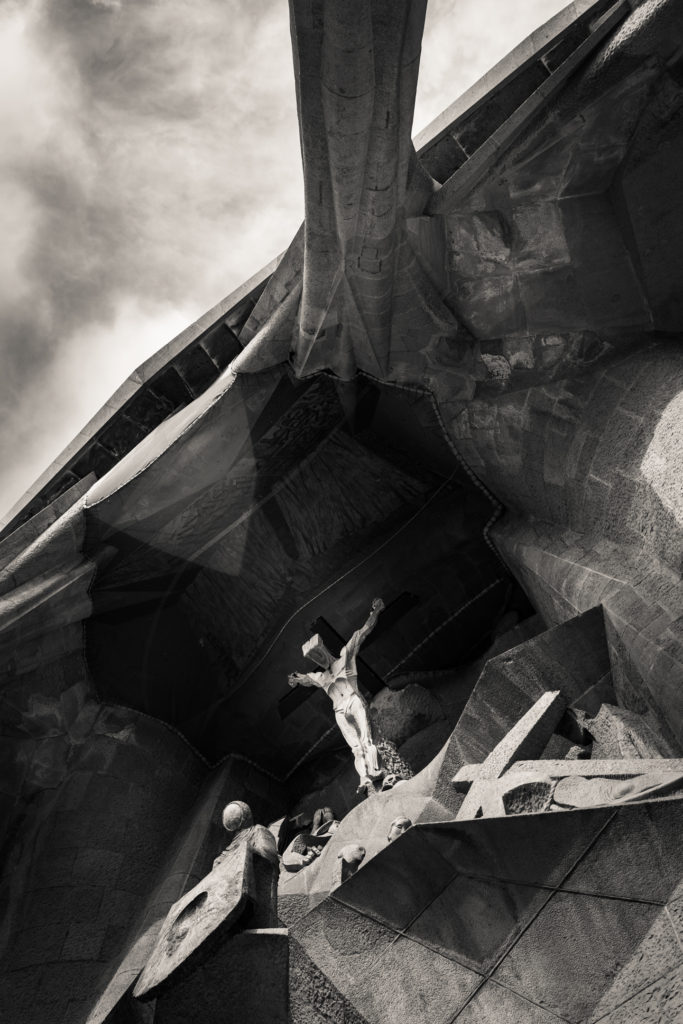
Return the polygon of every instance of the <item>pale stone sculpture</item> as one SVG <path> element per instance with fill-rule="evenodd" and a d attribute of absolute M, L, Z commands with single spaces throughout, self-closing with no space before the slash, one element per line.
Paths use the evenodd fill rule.
<path fill-rule="evenodd" d="M 410 819 L 404 816 L 400 816 L 395 819 L 391 823 L 387 837 L 388 842 L 392 842 L 411 827 L 413 823 Z"/>
<path fill-rule="evenodd" d="M 365 857 L 366 851 L 363 846 L 356 844 L 347 844 L 342 849 L 338 855 L 337 859 L 341 862 L 339 880 L 340 884 L 355 874 Z"/>
<path fill-rule="evenodd" d="M 243 801 L 233 801 L 224 808 L 222 819 L 226 831 L 235 833 L 230 845 L 215 859 L 211 872 L 198 884 L 173 905 L 166 918 L 151 956 L 134 989 L 134 996 L 141 999 L 154 998 L 193 971 L 202 963 L 206 953 L 215 949 L 217 944 L 244 929 L 271 929 L 277 926 L 277 895 L 278 857 L 275 839 L 266 827 L 254 824 L 250 808 Z"/>
<path fill-rule="evenodd" d="M 563 712 L 564 702 L 559 691 L 545 693 L 497 745 L 481 765 L 464 765 L 452 780 L 456 789 L 467 794 L 456 816 L 456 820 L 512 814 L 620 804 L 638 800 L 644 800 L 683 792 L 683 759 L 647 758 L 576 760 L 522 760 L 530 755 L 538 758 L 549 740 Z"/>
<path fill-rule="evenodd" d="M 300 870 L 308 865 L 321 854 L 328 840 L 336 831 L 340 824 L 331 808 L 319 808 L 314 814 L 312 827 L 309 833 L 304 832 L 295 836 L 285 849 L 282 855 L 282 865 L 288 871 L 292 872 Z"/>
<path fill-rule="evenodd" d="M 368 707 L 358 688 L 356 659 L 360 646 L 374 627 L 385 603 L 379 597 L 373 600 L 370 614 L 364 625 L 354 633 L 337 658 L 331 654 L 317 633 L 302 648 L 303 653 L 321 667 L 322 671 L 309 673 L 292 673 L 288 678 L 290 686 L 302 685 L 322 688 L 332 700 L 337 723 L 354 756 L 354 764 L 360 779 L 359 790 L 372 786 L 372 779 L 382 779 L 383 772 L 379 765 L 378 751 L 373 739 Z"/>

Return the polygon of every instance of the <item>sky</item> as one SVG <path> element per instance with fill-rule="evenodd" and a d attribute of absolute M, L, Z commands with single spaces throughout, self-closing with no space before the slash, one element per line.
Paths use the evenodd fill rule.
<path fill-rule="evenodd" d="M 0 499 L 0 515 L 7 511 L 139 364 L 288 246 L 303 216 L 303 191 L 286 0 L 0 0 Z M 414 124 L 415 134 L 532 31 L 566 5 L 559 0 L 429 0 Z"/>

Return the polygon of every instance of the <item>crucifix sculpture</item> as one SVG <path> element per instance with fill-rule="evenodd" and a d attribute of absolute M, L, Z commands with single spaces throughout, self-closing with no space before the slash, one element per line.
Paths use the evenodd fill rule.
<path fill-rule="evenodd" d="M 372 786 L 373 780 L 380 779 L 384 773 L 379 763 L 377 748 L 373 740 L 372 729 L 367 704 L 358 687 L 356 660 L 361 644 L 376 625 L 377 619 L 385 605 L 379 597 L 372 601 L 371 613 L 361 628 L 356 630 L 337 658 L 329 651 L 318 634 L 310 638 L 302 649 L 303 654 L 317 664 L 322 671 L 306 673 L 295 672 L 288 675 L 289 686 L 319 687 L 331 698 L 338 727 L 353 753 L 355 767 L 360 779 L 359 790 Z"/>

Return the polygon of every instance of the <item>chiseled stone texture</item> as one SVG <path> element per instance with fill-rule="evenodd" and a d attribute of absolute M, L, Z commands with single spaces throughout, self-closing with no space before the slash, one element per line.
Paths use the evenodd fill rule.
<path fill-rule="evenodd" d="M 391 742 L 400 745 L 417 732 L 443 719 L 443 714 L 437 701 L 424 687 L 414 684 L 410 684 L 400 691 L 384 688 L 371 701 L 372 718 L 377 724 L 382 735 Z"/>
<path fill-rule="evenodd" d="M 192 804 L 205 769 L 191 749 L 166 726 L 127 710 L 97 706 L 86 742 L 72 748 L 69 764 L 62 765 L 61 777 L 33 797 L 24 812 L 24 824 L 6 863 L 9 903 L 2 989 L 6 1018 L 28 1024 L 77 1024 L 69 1001 L 78 1000 L 85 1008 L 95 1002 L 106 980 L 108 965 L 122 952 L 177 832 L 178 824 Z"/>
<path fill-rule="evenodd" d="M 683 740 L 683 654 L 681 650 L 681 615 L 683 611 L 683 586 L 680 576 L 655 555 L 644 542 L 634 545 L 605 540 L 594 534 L 577 534 L 565 528 L 510 516 L 495 532 L 500 551 L 548 622 L 562 622 L 599 603 L 603 606 L 613 685 L 620 704 L 644 717 L 652 729 L 666 740 L 671 756 L 680 756 Z"/>
<path fill-rule="evenodd" d="M 290 939 L 290 1009 L 292 1024 L 352 1024 L 366 1024 L 366 1020 L 339 992 L 324 973 L 318 968 L 295 939 Z"/>
<path fill-rule="evenodd" d="M 665 908 L 656 905 L 568 893 L 555 893 L 495 972 L 495 979 L 574 1024 L 599 1018 L 668 971 L 681 964 L 683 955 Z"/>

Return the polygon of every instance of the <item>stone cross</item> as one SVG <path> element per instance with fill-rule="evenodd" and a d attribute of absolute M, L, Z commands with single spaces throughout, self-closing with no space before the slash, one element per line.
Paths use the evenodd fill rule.
<path fill-rule="evenodd" d="M 565 711 L 565 702 L 560 691 L 551 691 L 544 694 L 494 748 L 483 763 L 463 766 L 452 781 L 456 789 L 467 794 L 456 816 L 456 820 L 464 820 L 506 812 L 498 808 L 503 806 L 498 793 L 499 787 L 488 785 L 505 774 L 520 757 L 532 758 L 540 756 Z"/>
<path fill-rule="evenodd" d="M 667 794 L 683 788 L 683 759 L 643 758 L 598 760 L 538 760 L 564 712 L 565 704 L 560 691 L 551 691 L 544 694 L 494 748 L 483 763 L 464 765 L 452 780 L 455 789 L 466 794 L 455 820 L 506 815 L 512 806 L 520 806 L 514 795 L 523 794 L 531 803 L 521 809 L 536 810 L 553 809 L 597 806 Z"/>

